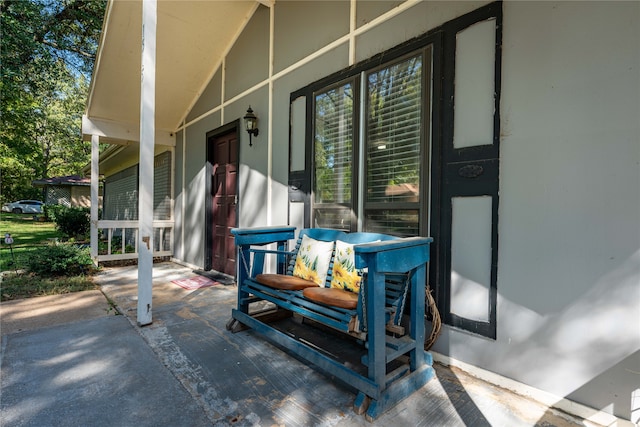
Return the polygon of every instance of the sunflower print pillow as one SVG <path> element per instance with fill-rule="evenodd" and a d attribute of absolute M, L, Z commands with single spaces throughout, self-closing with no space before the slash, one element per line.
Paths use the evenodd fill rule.
<path fill-rule="evenodd" d="M 293 272 L 293 276 L 312 281 L 318 285 L 323 287 L 325 283 L 334 246 L 334 241 L 327 242 L 314 239 L 304 235 L 302 239 L 300 247 L 297 254 Z"/>
<path fill-rule="evenodd" d="M 355 267 L 355 259 L 353 247 L 354 245 L 338 240 L 336 242 L 336 250 L 333 267 L 331 284 L 331 288 L 336 288 L 358 293 L 360 289 L 361 277 L 358 270 Z"/>

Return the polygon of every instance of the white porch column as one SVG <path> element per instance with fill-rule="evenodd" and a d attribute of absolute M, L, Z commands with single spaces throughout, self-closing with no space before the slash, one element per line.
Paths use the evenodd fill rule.
<path fill-rule="evenodd" d="M 91 186 L 90 195 L 91 199 L 90 212 L 90 254 L 95 264 L 98 265 L 98 228 L 99 196 L 99 135 L 91 135 Z"/>
<path fill-rule="evenodd" d="M 138 288 L 137 322 L 140 327 L 152 323 L 152 287 L 153 265 L 153 208 L 155 121 L 155 85 L 156 49 L 157 0 L 142 0 L 142 54 L 140 116 L 140 150 L 139 173 L 139 229 Z"/>

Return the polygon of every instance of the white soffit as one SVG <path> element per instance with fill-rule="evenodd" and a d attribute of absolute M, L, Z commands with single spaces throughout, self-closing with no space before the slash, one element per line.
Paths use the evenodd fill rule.
<path fill-rule="evenodd" d="M 229 1 L 158 0 L 156 87 L 156 128 L 171 131 L 178 128 L 182 119 L 196 100 L 221 62 L 222 58 L 257 7 L 258 2 L 241 0 Z M 112 0 L 107 7 L 108 12 L 106 16 L 87 109 L 87 116 L 91 119 L 102 119 L 123 124 L 138 125 L 140 116 L 141 19 L 142 1 Z"/>

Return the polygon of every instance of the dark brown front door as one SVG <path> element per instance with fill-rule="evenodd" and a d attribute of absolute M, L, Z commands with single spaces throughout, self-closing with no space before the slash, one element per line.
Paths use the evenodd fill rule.
<path fill-rule="evenodd" d="M 236 250 L 233 237 L 229 231 L 236 225 L 237 185 L 238 154 L 237 139 L 236 131 L 209 139 L 211 157 L 212 201 L 212 223 L 208 228 L 213 233 L 212 240 L 211 261 L 212 269 L 221 272 L 231 275 L 236 275 Z"/>

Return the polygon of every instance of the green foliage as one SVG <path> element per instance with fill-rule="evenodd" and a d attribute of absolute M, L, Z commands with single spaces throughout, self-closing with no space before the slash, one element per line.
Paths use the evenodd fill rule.
<path fill-rule="evenodd" d="M 4 203 L 11 202 L 23 199 L 42 199 L 42 190 L 32 187 L 31 182 L 34 178 L 34 170 L 26 166 L 24 162 L 20 159 L 11 157 L 4 148 L 4 143 L 0 140 L 0 203 Z M 0 130 L 0 136 L 4 133 Z"/>
<path fill-rule="evenodd" d="M 93 272 L 93 266 L 87 249 L 81 249 L 72 245 L 53 245 L 44 243 L 60 237 L 60 233 L 56 231 L 52 222 L 43 222 L 35 221 L 29 216 L 1 213 L 0 218 L 0 238 L 6 233 L 11 234 L 14 239 L 14 244 L 10 246 L 4 243 L 4 239 L 0 239 L 0 270 L 5 272 L 1 287 L 0 300 L 3 301 L 38 296 L 59 294 L 86 290 L 97 289 L 88 273 Z M 27 273 L 15 273 L 21 270 L 30 271 L 31 267 L 38 272 L 42 272 L 42 276 L 33 272 Z M 56 269 L 56 275 L 51 274 Z"/>
<path fill-rule="evenodd" d="M 60 213 L 68 208 L 63 205 L 44 205 L 43 207 L 43 211 L 46 218 L 51 221 L 56 222 L 57 218 Z"/>
<path fill-rule="evenodd" d="M 127 254 L 136 252 L 135 248 L 132 244 L 125 243 L 124 252 L 122 248 L 122 236 L 112 236 L 111 241 L 111 248 L 109 253 L 108 243 L 106 237 L 102 238 L 98 241 L 98 255 L 113 254 L 121 254 L 123 253 Z"/>
<path fill-rule="evenodd" d="M 58 231 L 71 238 L 86 238 L 90 230 L 90 213 L 89 208 L 79 207 L 66 207 L 62 206 L 61 208 L 56 208 L 52 210 L 55 216 L 54 222 Z"/>
<path fill-rule="evenodd" d="M 27 271 L 42 277 L 51 277 L 67 275 L 89 274 L 93 269 L 93 263 L 88 248 L 81 248 L 73 244 L 65 243 L 67 244 L 54 244 L 41 247 L 31 252 L 30 256 L 26 261 L 26 265 Z"/>
<path fill-rule="evenodd" d="M 39 198 L 40 191 L 31 186 L 31 180 L 55 176 L 77 174 L 90 158 L 90 143 L 81 141 L 80 126 L 88 89 L 88 82 L 94 62 L 106 2 L 102 0 L 91 1 L 75 0 L 0 0 L 0 37 L 2 44 L 0 51 L 1 74 L 0 89 L 0 156 L 1 183 L 0 201 L 11 201 L 24 198 Z"/>

